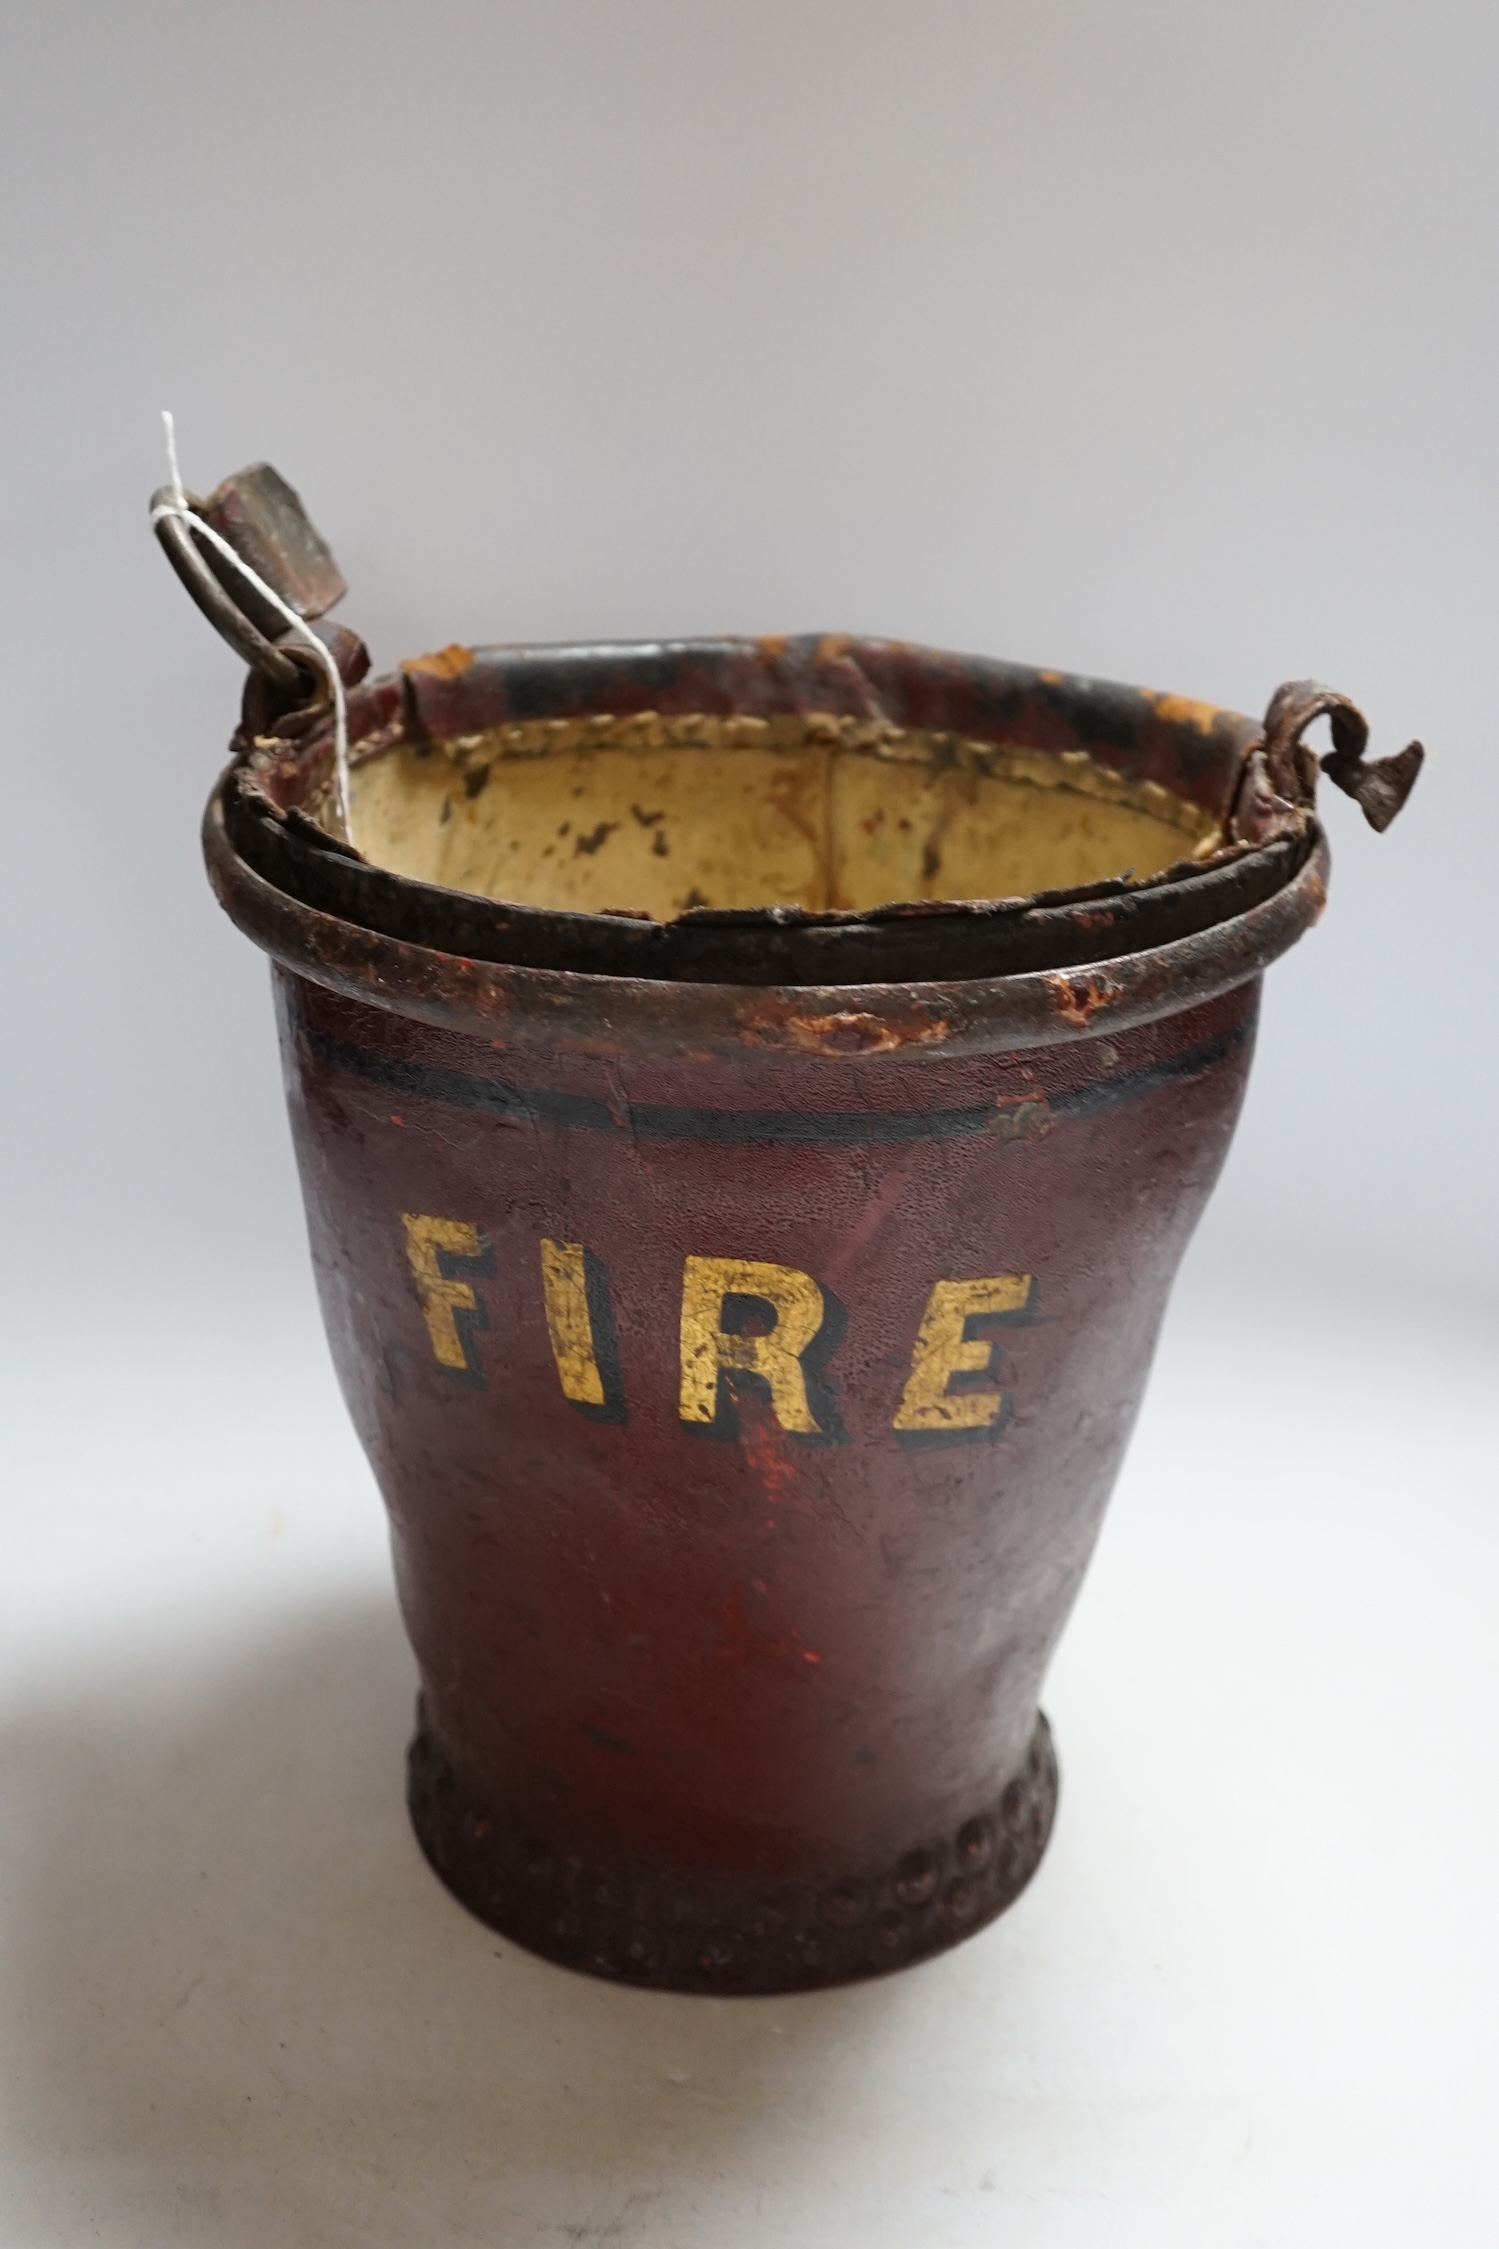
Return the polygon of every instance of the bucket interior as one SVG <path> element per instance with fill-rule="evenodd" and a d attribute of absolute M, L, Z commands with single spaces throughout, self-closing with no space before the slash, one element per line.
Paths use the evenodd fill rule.
<path fill-rule="evenodd" d="M 901 901 L 1009 899 L 1151 874 L 1219 849 L 1224 830 L 1210 811 L 1154 781 L 1129 778 L 1081 749 L 1035 749 L 815 712 L 765 716 L 594 712 L 585 716 L 521 720 L 447 740 L 399 740 L 358 761 L 353 774 L 353 830 L 365 859 L 394 874 L 496 900 L 575 913 L 629 912 L 667 921 L 690 910 L 781 906 L 858 912 Z"/>

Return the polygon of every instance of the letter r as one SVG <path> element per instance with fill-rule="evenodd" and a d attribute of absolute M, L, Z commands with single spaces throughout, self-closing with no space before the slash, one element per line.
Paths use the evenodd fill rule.
<path fill-rule="evenodd" d="M 685 1259 L 680 1333 L 681 1351 L 680 1418 L 689 1424 L 710 1425 L 717 1420 L 720 1377 L 738 1370 L 761 1378 L 769 1389 L 772 1408 L 782 1428 L 793 1434 L 822 1435 L 822 1426 L 812 1412 L 802 1358 L 823 1327 L 824 1295 L 816 1280 L 796 1269 L 757 1261 L 689 1256 Z M 735 1296 L 757 1299 L 771 1307 L 775 1322 L 769 1334 L 734 1333 L 723 1327 L 725 1299 Z"/>

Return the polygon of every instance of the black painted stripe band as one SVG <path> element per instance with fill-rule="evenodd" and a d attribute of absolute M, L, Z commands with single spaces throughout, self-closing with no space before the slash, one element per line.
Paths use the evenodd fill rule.
<path fill-rule="evenodd" d="M 614 1107 L 598 1098 L 534 1089 L 394 1057 L 346 1041 L 313 1025 L 299 1012 L 296 1030 L 319 1062 L 397 1093 L 446 1105 L 487 1111 L 516 1123 L 542 1123 L 656 1139 L 779 1144 L 851 1144 L 990 1136 L 1025 1137 L 1025 1109 L 1038 1108 L 1048 1120 L 1088 1115 L 1126 1103 L 1159 1088 L 1204 1074 L 1245 1042 L 1249 1026 L 1240 1024 L 1189 1050 L 1122 1075 L 1054 1095 L 1037 1094 L 1012 1103 L 897 1111 L 824 1112 L 779 1110 L 726 1110 L 634 1103 Z"/>

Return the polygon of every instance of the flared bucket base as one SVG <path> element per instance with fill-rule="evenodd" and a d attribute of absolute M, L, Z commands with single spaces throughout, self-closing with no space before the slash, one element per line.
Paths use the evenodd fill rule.
<path fill-rule="evenodd" d="M 830 1986 L 886 1973 L 950 1948 L 978 1931 L 1013 1903 L 1037 1870 L 1051 1832 L 1058 1796 L 1058 1769 L 1048 1721 L 1039 1713 L 1025 1766 L 990 1804 L 976 1810 L 954 1833 L 917 1841 L 893 1863 L 817 1878 L 759 1880 L 716 1872 L 688 1875 L 650 1865 L 605 1867 L 560 1854 L 495 1808 L 476 1801 L 428 1730 L 421 1709 L 409 1757 L 408 1803 L 417 1838 L 432 1867 L 457 1899 L 487 1925 L 548 1960 L 575 1970 L 645 1987 L 720 1995 L 765 1995 Z"/>

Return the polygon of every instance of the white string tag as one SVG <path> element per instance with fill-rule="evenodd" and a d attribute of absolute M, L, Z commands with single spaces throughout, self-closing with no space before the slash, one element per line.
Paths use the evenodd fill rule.
<path fill-rule="evenodd" d="M 333 654 L 300 615 L 238 555 L 226 539 L 191 510 L 181 479 L 176 448 L 174 418 L 169 410 L 162 411 L 173 499 L 152 509 L 150 519 L 153 524 L 166 518 L 180 522 L 195 538 L 205 540 L 228 562 L 241 579 L 271 607 L 313 652 L 328 676 L 333 708 L 335 805 L 343 840 L 353 843 L 346 699 L 344 684 Z"/>

